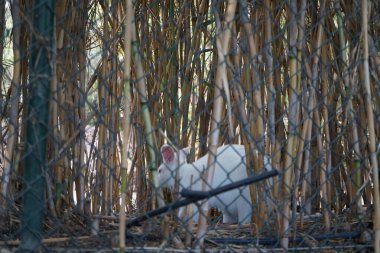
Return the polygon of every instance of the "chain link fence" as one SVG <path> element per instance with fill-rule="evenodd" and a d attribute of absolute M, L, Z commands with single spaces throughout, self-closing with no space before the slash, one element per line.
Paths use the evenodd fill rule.
<path fill-rule="evenodd" d="M 245 1 L 117 1 L 92 1 L 13 0 L 0 2 L 0 53 L 2 61 L 0 69 L 0 187 L 0 252 L 26 251 L 51 252 L 101 251 L 150 252 L 183 252 L 200 248 L 208 252 L 326 251 L 331 252 L 380 252 L 379 210 L 378 153 L 380 90 L 380 5 L 378 1 Z"/>

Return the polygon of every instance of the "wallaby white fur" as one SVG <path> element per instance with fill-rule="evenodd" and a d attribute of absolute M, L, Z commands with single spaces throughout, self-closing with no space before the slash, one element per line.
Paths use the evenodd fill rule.
<path fill-rule="evenodd" d="M 207 167 L 208 155 L 204 156 L 192 163 L 187 163 L 186 158 L 191 148 L 186 148 L 181 150 L 177 153 L 171 146 L 164 144 L 161 148 L 161 153 L 163 158 L 163 162 L 158 169 L 160 186 L 173 188 L 175 183 L 176 169 L 179 165 L 179 170 L 180 191 L 185 188 L 198 191 L 202 190 L 202 171 Z M 243 145 L 226 145 L 218 148 L 217 152 L 214 177 L 211 187 L 212 189 L 235 182 L 239 180 L 247 178 L 247 169 L 245 155 L 245 149 Z M 252 207 L 252 203 L 248 185 L 240 188 L 223 193 L 208 200 L 209 206 L 217 208 L 223 213 L 223 223 L 236 223 L 245 224 L 251 221 Z M 264 161 L 266 169 L 271 171 L 270 159 L 266 155 Z M 185 211 L 185 206 L 179 209 L 179 218 L 184 219 Z M 197 223 L 198 217 L 198 211 L 193 218 Z"/>

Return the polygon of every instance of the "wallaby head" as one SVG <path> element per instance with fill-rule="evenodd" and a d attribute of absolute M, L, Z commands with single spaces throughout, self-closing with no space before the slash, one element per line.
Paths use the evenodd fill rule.
<path fill-rule="evenodd" d="M 187 164 L 186 158 L 190 151 L 190 147 L 185 148 L 181 150 L 177 153 L 174 148 L 167 144 L 164 144 L 161 148 L 161 154 L 163 159 L 163 163 L 159 166 L 158 171 L 158 175 L 161 188 L 162 187 L 174 187 L 175 179 L 175 175 L 177 166 L 181 167 L 182 166 L 186 164 Z M 179 154 L 179 158 L 178 160 L 178 156 Z"/>

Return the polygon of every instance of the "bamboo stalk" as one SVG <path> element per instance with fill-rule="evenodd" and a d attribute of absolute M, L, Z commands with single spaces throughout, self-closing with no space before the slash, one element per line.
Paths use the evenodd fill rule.
<path fill-rule="evenodd" d="M 13 37 L 13 74 L 10 89 L 10 94 L 11 100 L 9 116 L 7 144 L 4 159 L 4 163 L 3 180 L 1 192 L 2 196 L 0 203 L 1 206 L 7 206 L 10 204 L 4 200 L 13 199 L 8 196 L 9 190 L 9 186 L 12 169 L 12 163 L 18 141 L 18 112 L 20 100 L 20 94 L 21 86 L 20 88 L 21 74 L 21 60 L 20 49 L 18 45 L 20 45 L 20 34 L 21 30 L 20 23 L 21 25 L 20 16 L 20 3 L 18 0 L 14 0 L 12 7 L 12 15 L 13 25 L 12 29 Z"/>
<path fill-rule="evenodd" d="M 327 178 L 326 157 L 325 151 L 323 148 L 322 138 L 322 134 L 320 129 L 318 129 L 317 132 L 317 145 L 321 162 L 320 167 L 320 173 L 321 195 L 321 200 L 322 210 L 324 215 L 325 227 L 327 231 L 329 231 L 331 226 L 330 223 L 330 202 L 328 196 L 327 182 L 328 184 Z M 319 126 L 321 125 L 320 116 L 318 110 L 315 110 L 313 115 L 315 120 L 316 125 Z"/>
<path fill-rule="evenodd" d="M 146 136 L 147 146 L 148 151 L 150 158 L 149 168 L 151 173 L 151 179 L 155 187 L 158 188 L 159 185 L 157 172 L 156 167 L 155 144 L 153 138 L 153 131 L 149 111 L 148 104 L 148 100 L 143 68 L 137 45 L 137 33 L 135 25 L 132 25 L 132 54 L 134 62 L 136 67 L 137 90 L 140 97 L 143 117 L 144 121 L 144 127 Z M 156 192 L 159 206 L 164 206 L 164 200 L 161 191 L 157 190 Z"/>
<path fill-rule="evenodd" d="M 56 23 L 53 36 L 54 40 L 53 46 L 54 45 L 52 56 L 52 71 L 51 88 L 50 86 L 52 100 L 49 104 L 50 123 L 53 128 L 53 134 L 54 138 L 58 138 L 58 111 L 57 80 L 57 44 Z M 52 190 L 53 186 L 48 174 L 46 172 L 46 180 L 48 200 L 49 207 L 53 217 L 57 218 L 56 206 L 55 208 L 55 203 L 58 204 L 58 197 L 54 204 L 54 197 L 57 196 L 56 192 L 58 187 L 59 189 L 58 183 L 54 185 L 55 193 L 53 197 Z M 51 144 L 53 147 L 52 157 L 57 153 L 58 149 L 58 142 L 52 141 L 50 138 Z M 54 177 L 57 177 L 57 182 L 62 182 L 58 176 L 58 165 L 53 169 Z"/>
<path fill-rule="evenodd" d="M 276 90 L 273 84 L 274 80 L 273 54 L 273 50 L 272 48 L 273 44 L 272 27 L 271 27 L 273 20 L 273 9 L 270 0 L 265 0 L 264 4 L 265 12 L 265 45 L 264 49 L 265 55 L 265 62 L 267 94 L 268 120 L 267 118 L 268 130 L 268 139 L 269 141 L 268 146 L 273 163 L 273 156 L 278 152 L 276 142 L 276 113 L 275 109 L 276 95 Z M 279 190 L 279 181 L 276 176 L 273 180 L 273 189 L 269 189 L 271 199 L 273 199 L 275 204 L 272 207 L 272 212 L 280 213 L 278 209 L 278 203 L 277 199 Z M 279 228 L 281 224 L 277 218 L 276 226 Z M 278 165 L 272 164 L 276 168 L 278 168 Z M 266 217 L 270 217 L 269 215 Z"/>
<path fill-rule="evenodd" d="M 232 49 L 234 50 L 232 59 L 233 69 L 233 78 L 231 83 L 231 87 L 235 101 L 235 104 L 238 108 L 239 117 L 238 118 L 241 130 L 241 135 L 242 142 L 247 148 L 246 153 L 255 155 L 256 152 L 252 152 L 255 150 L 254 141 L 252 135 L 249 130 L 249 124 L 247 114 L 245 109 L 244 96 L 244 92 L 242 86 L 240 82 L 242 78 L 240 72 L 240 68 L 242 68 L 240 61 L 241 56 L 238 51 L 237 38 L 233 38 L 233 44 Z M 251 173 L 251 170 L 248 170 L 247 173 Z M 236 33 L 236 29 L 234 29 L 234 33 Z"/>
<path fill-rule="evenodd" d="M 270 0 L 265 0 L 266 17 L 265 24 L 265 43 L 266 47 L 265 47 L 266 75 L 266 82 L 268 86 L 267 98 L 268 112 L 268 132 L 270 143 L 269 142 L 271 154 L 275 153 L 276 136 L 275 121 L 275 103 L 276 91 L 273 84 L 274 76 L 273 63 L 272 40 L 273 41 L 271 23 L 272 25 L 272 11 L 273 13 L 271 2 Z"/>
<path fill-rule="evenodd" d="M 252 109 L 250 111 L 250 115 L 247 117 L 256 118 L 255 122 L 249 121 L 249 132 L 246 134 L 252 134 L 253 138 L 248 139 L 249 141 L 249 152 L 247 158 L 247 164 L 257 172 L 263 167 L 263 154 L 265 153 L 264 144 L 264 120 L 263 122 L 264 114 L 263 105 L 261 95 L 261 81 L 259 77 L 258 53 L 256 42 L 253 33 L 252 34 L 253 29 L 249 18 L 247 1 L 245 0 L 240 1 L 241 20 L 246 35 L 248 39 L 249 53 L 249 61 L 251 64 L 249 73 L 247 73 L 252 80 L 253 85 L 251 85 L 247 88 L 252 91 L 252 101 L 248 99 L 248 105 L 254 108 L 257 112 L 257 116 L 252 115 Z M 259 201 L 259 210 L 258 215 L 254 215 L 253 219 L 255 223 L 260 229 L 262 226 L 262 219 L 265 219 L 266 215 L 264 201 Z M 263 196 L 263 190 L 261 186 L 250 185 L 251 196 L 253 196 L 253 202 L 257 203 L 256 196 Z"/>
<path fill-rule="evenodd" d="M 326 1 L 321 2 L 319 15 L 322 19 L 320 20 L 317 32 L 317 41 L 315 45 L 316 51 L 315 55 L 313 59 L 313 64 L 311 82 L 311 96 L 316 98 L 318 69 L 319 60 L 321 56 L 321 50 L 323 38 L 323 28 L 325 21 L 326 16 L 325 15 L 325 5 Z M 327 192 L 327 186 L 326 181 L 327 177 L 325 160 L 323 160 L 320 167 L 321 189 L 321 193 L 322 197 L 321 198 L 324 217 L 326 229 L 330 229 L 330 211 L 326 205 L 325 207 L 325 203 L 328 203 Z M 324 151 L 322 147 L 322 138 L 321 134 L 320 129 L 317 129 L 317 141 L 318 149 L 320 157 L 324 158 Z M 315 110 L 313 115 L 317 126 L 320 127 L 319 111 Z"/>
<path fill-rule="evenodd" d="M 312 130 L 312 117 L 311 113 L 307 113 L 307 117 L 304 124 L 301 137 L 304 141 L 303 140 L 302 144 L 305 143 L 305 149 L 303 157 L 304 157 L 304 163 L 302 173 L 304 177 L 304 178 L 301 185 L 301 199 L 306 200 L 304 201 L 306 204 L 308 195 L 306 194 L 310 192 L 311 172 L 309 169 L 310 146 L 310 142 Z M 306 212 L 301 212 L 300 221 L 300 225 L 302 230 L 303 229 L 304 221 L 304 213 Z M 308 215 L 312 212 L 308 208 L 301 203 L 301 210 L 305 210 Z M 312 107 L 313 102 L 310 98 L 308 105 L 309 108 Z M 303 145 L 300 145 L 300 150 L 303 150 Z M 300 167 L 301 163 L 301 159 L 299 159 L 299 162 L 298 164 Z M 309 205 L 308 205 L 309 208 L 311 206 Z"/>
<path fill-rule="evenodd" d="M 324 148 L 325 160 L 326 176 L 326 180 L 322 183 L 326 184 L 326 205 L 330 213 L 332 204 L 331 187 L 331 175 L 332 177 L 331 168 L 331 150 L 332 144 L 331 146 L 330 130 L 328 122 L 329 122 L 328 105 L 330 104 L 329 97 L 329 88 L 331 84 L 328 77 L 330 73 L 329 69 L 330 67 L 328 61 L 329 61 L 328 56 L 328 46 L 322 48 L 322 61 L 324 66 L 327 66 L 322 71 L 322 91 L 323 103 L 321 116 L 323 120 L 323 125 L 321 126 L 322 136 L 324 134 L 325 139 L 322 144 L 322 148 Z"/>
<path fill-rule="evenodd" d="M 85 99 L 84 91 L 86 90 L 85 83 L 86 85 L 86 60 L 85 62 L 86 54 L 86 39 L 85 35 L 80 37 L 78 52 L 78 57 L 79 79 L 80 81 L 79 86 L 78 97 L 79 103 L 78 118 L 82 123 L 86 122 Z M 84 155 L 85 155 L 86 142 L 85 138 L 86 124 L 80 124 L 78 129 L 81 129 L 79 138 L 78 157 L 78 162 L 80 199 L 77 200 L 79 204 L 80 211 L 84 212 L 85 206 L 85 184 L 86 180 L 85 175 L 86 174 L 85 159 Z M 83 16 L 78 14 L 78 18 L 80 25 L 82 31 L 86 31 L 86 26 L 88 5 L 88 1 L 82 1 L 79 8 L 82 10 L 81 14 L 87 13 Z"/>
<path fill-rule="evenodd" d="M 299 104 L 298 97 L 298 89 L 297 78 L 299 70 L 297 64 L 297 50 L 296 46 L 297 38 L 297 26 L 295 14 L 297 12 L 297 5 L 296 1 L 291 1 L 288 12 L 289 16 L 289 80 L 290 85 L 289 88 L 289 101 L 288 132 L 285 157 L 283 188 L 284 193 L 283 197 L 284 205 L 284 211 L 282 223 L 281 240 L 281 246 L 288 250 L 289 244 L 289 240 L 290 230 L 289 225 L 291 217 L 290 216 L 290 206 L 291 190 L 293 186 L 293 180 L 294 166 L 293 162 L 295 158 L 295 151 L 297 134 L 297 126 L 299 125 L 298 116 L 298 108 Z"/>
<path fill-rule="evenodd" d="M 106 125 L 105 125 L 108 121 L 108 116 L 107 112 L 109 108 L 109 101 L 108 90 L 106 89 L 108 81 L 106 77 L 108 77 L 109 67 L 109 63 L 108 59 L 109 55 L 109 48 L 106 42 L 110 37 L 109 24 L 109 15 L 104 15 L 102 26 L 103 26 L 103 35 L 105 39 L 102 48 L 102 58 L 103 62 L 101 72 L 101 76 L 98 87 L 99 107 L 100 118 L 102 122 L 99 127 L 99 135 L 98 148 L 99 152 L 97 174 L 97 180 L 98 178 L 96 185 L 101 187 L 98 192 L 102 192 L 102 197 L 99 201 L 99 207 L 101 207 L 101 214 L 107 215 L 109 211 L 108 205 L 110 200 L 109 197 L 109 190 L 110 176 L 108 166 L 103 165 L 103 161 L 108 161 L 108 150 L 106 145 L 108 137 Z M 104 3 L 103 12 L 108 14 L 109 8 L 108 4 Z"/>
<path fill-rule="evenodd" d="M 60 97 L 58 91 L 58 76 L 61 76 L 59 65 L 57 60 L 58 58 L 57 51 L 63 48 L 63 33 L 60 33 L 60 29 L 58 29 L 58 25 L 56 20 L 54 35 L 55 40 L 52 57 L 52 73 L 51 90 L 50 113 L 50 121 L 53 128 L 53 138 L 51 138 L 51 144 L 53 148 L 53 154 L 50 156 L 54 158 L 58 154 L 59 148 L 59 142 L 54 140 L 60 140 L 60 133 L 58 125 L 59 119 L 59 105 Z M 63 162 L 58 161 L 53 169 L 53 174 L 55 179 L 55 183 L 54 187 L 55 191 L 54 195 L 55 199 L 55 206 L 52 197 L 49 196 L 49 206 L 52 213 L 54 217 L 61 213 L 62 198 L 60 197 L 60 193 L 62 190 L 62 186 L 64 174 L 63 167 Z M 62 1 L 56 5 L 57 13 L 57 20 L 61 20 L 62 17 L 65 10 L 65 5 Z"/>
<path fill-rule="evenodd" d="M 123 96 L 124 100 L 124 115 L 123 126 L 122 139 L 123 137 L 121 156 L 121 190 L 120 188 L 121 196 L 121 206 L 119 216 L 119 232 L 120 252 L 124 252 L 125 246 L 125 219 L 126 221 L 125 212 L 125 200 L 127 185 L 128 154 L 128 150 L 131 125 L 131 93 L 130 89 L 131 83 L 131 76 L 130 72 L 131 68 L 132 30 L 133 22 L 132 24 L 133 14 L 133 5 L 132 0 L 126 0 L 126 16 L 124 24 L 124 68 L 124 92 Z"/>
<path fill-rule="evenodd" d="M 5 104 L 3 98 L 3 86 L 4 74 L 4 70 L 3 66 L 0 66 L 0 151 L 1 149 L 0 156 L 5 158 L 4 154 L 3 135 L 3 114 L 4 108 L 3 108 Z M 0 5 L 0 59 L 3 59 L 4 52 L 5 38 L 4 34 L 6 26 L 5 17 L 5 6 L 6 2 L 4 0 Z M 2 188 L 2 184 L 0 184 L 0 192 Z M 0 210 L 0 215 L 2 214 L 1 213 L 5 210 Z M 0 205 L 2 202 L 2 200 L 0 200 Z"/>
<path fill-rule="evenodd" d="M 372 168 L 373 170 L 374 197 L 374 213 L 373 217 L 374 227 L 374 248 L 376 253 L 380 253 L 380 207 L 379 184 L 379 178 L 378 165 L 376 145 L 376 139 L 377 139 L 374 127 L 375 125 L 373 112 L 372 105 L 370 82 L 369 74 L 368 49 L 368 8 L 369 6 L 367 0 L 363 0 L 361 5 L 362 11 L 362 31 L 363 41 L 362 39 L 363 55 L 364 81 L 363 84 L 367 118 L 368 120 L 369 142 L 368 144 Z"/>
<path fill-rule="evenodd" d="M 301 64 L 303 56 L 305 45 L 304 46 L 305 41 L 305 37 L 304 33 L 305 27 L 305 23 L 306 1 L 302 0 L 299 11 L 300 15 L 298 23 L 298 27 L 297 46 L 296 44 L 297 50 L 297 89 L 296 93 L 301 94 L 302 70 L 301 72 L 302 67 Z M 304 142 L 307 130 L 307 127 L 311 127 L 310 123 L 305 125 L 302 128 L 301 132 L 301 136 L 295 141 L 299 144 L 296 148 L 298 150 L 297 161 L 295 161 L 295 183 L 293 189 L 293 199 L 292 197 L 293 211 L 292 219 L 295 223 L 296 219 L 297 200 L 299 193 L 299 185 L 301 173 L 301 166 L 303 157 L 302 152 L 304 146 Z M 294 226 L 294 230 L 296 230 L 297 226 Z M 294 236 L 297 234 L 294 232 Z"/>
<path fill-rule="evenodd" d="M 182 98 L 180 106 L 182 114 L 182 122 L 181 133 L 182 131 L 181 141 L 182 147 L 187 147 L 188 145 L 187 129 L 189 124 L 188 119 L 190 100 L 192 96 L 193 86 L 192 78 L 194 70 L 194 66 L 193 59 L 194 51 L 199 49 L 200 41 L 200 35 L 199 29 L 201 22 L 203 22 L 205 12 L 205 8 L 201 8 L 199 13 L 200 17 L 197 21 L 198 25 L 196 25 L 193 32 L 193 36 L 191 42 L 189 46 L 189 50 L 184 51 L 188 52 L 187 55 L 185 62 L 184 61 L 185 72 L 183 76 L 183 84 L 181 89 L 182 93 Z M 181 12 L 178 22 L 181 24 L 184 18 L 183 14 L 189 10 L 186 6 L 187 1 L 184 1 L 181 8 L 186 10 L 183 12 Z M 180 38 L 180 29 L 177 30 L 176 38 Z M 188 30 L 189 35 L 190 28 L 188 27 L 183 28 Z M 192 111 L 194 111 L 194 107 L 192 107 Z M 195 119 L 192 116 L 191 119 Z M 191 100 L 194 102 L 194 99 Z M 189 121 L 192 122 L 193 120 Z"/>
<path fill-rule="evenodd" d="M 357 159 L 361 159 L 362 155 L 360 150 L 359 143 L 360 143 L 358 133 L 358 128 L 355 116 L 355 111 L 352 104 L 352 99 L 354 94 L 351 94 L 353 91 L 350 79 L 349 65 L 348 52 L 348 46 L 345 44 L 347 43 L 345 38 L 343 20 L 342 12 L 341 11 L 339 1 L 335 1 L 335 6 L 337 10 L 337 20 L 340 46 L 341 50 L 341 57 L 343 61 L 343 69 L 342 78 L 343 76 L 344 89 L 342 89 L 342 93 L 344 97 L 347 97 L 347 107 L 346 109 L 347 125 L 350 125 L 352 129 L 352 140 L 351 140 L 353 147 L 354 155 Z M 353 185 L 352 182 L 349 182 L 349 189 L 354 188 L 352 191 L 356 192 L 350 194 L 351 197 L 350 202 L 352 201 L 354 196 L 358 189 L 359 185 Z M 357 200 L 357 207 L 361 206 Z M 358 171 L 353 173 L 360 172 Z"/>
<path fill-rule="evenodd" d="M 262 163 L 262 156 L 264 152 L 264 129 L 263 116 L 264 116 L 262 103 L 261 98 L 260 84 L 261 82 L 259 78 L 258 67 L 258 63 L 257 58 L 258 58 L 256 42 L 252 32 L 253 30 L 251 23 L 249 19 L 247 0 L 240 1 L 241 20 L 243 27 L 248 38 L 249 53 L 250 59 L 248 60 L 252 63 L 250 75 L 254 84 L 253 87 L 248 88 L 253 90 L 252 95 L 255 107 L 258 111 L 258 115 L 256 122 L 257 128 L 253 132 L 255 137 L 254 144 L 256 148 L 259 152 L 258 156 L 255 160 L 254 168 L 259 168 Z M 251 130 L 253 130 L 253 125 L 251 125 Z"/>
<path fill-rule="evenodd" d="M 119 128 L 118 124 L 120 115 L 120 103 L 117 98 L 122 96 L 122 89 L 117 87 L 123 84 L 118 85 L 118 80 L 117 76 L 119 71 L 110 71 L 109 75 L 110 77 L 108 89 L 110 90 L 109 95 L 109 99 L 110 109 L 108 113 L 107 111 L 108 119 L 109 143 L 110 147 L 108 164 L 110 177 L 109 190 L 109 208 L 111 213 L 113 209 L 116 210 L 120 209 L 120 199 L 114 193 L 120 194 L 119 183 L 119 175 L 118 171 L 119 167 L 118 160 L 117 148 Z M 118 32 L 117 27 L 119 27 L 118 22 L 118 15 L 116 6 L 112 8 L 110 13 L 112 26 L 111 25 L 110 37 L 113 38 L 117 37 Z M 119 67 L 118 61 L 116 57 L 112 57 L 110 61 L 110 70 L 117 70 Z M 109 47 L 110 52 L 117 52 L 117 43 L 112 43 Z"/>
<path fill-rule="evenodd" d="M 5 42 L 5 38 L 4 33 L 6 25 L 5 20 L 5 2 L 2 2 L 0 5 L 0 59 L 3 59 L 4 49 Z M 3 82 L 4 76 L 4 70 L 2 66 L 0 68 L 0 84 L 4 83 Z M 0 97 L 2 101 L 3 92 L 3 88 L 1 84 L 0 87 Z M 2 123 L 0 120 L 0 133 L 2 133 Z M 3 108 L 1 107 L 3 106 L 1 103 L 0 108 L 0 115 Z"/>
<path fill-rule="evenodd" d="M 225 71 L 226 67 L 226 62 L 224 56 L 227 52 L 231 36 L 232 27 L 234 20 L 237 4 L 237 0 L 229 0 L 226 7 L 225 18 L 225 26 L 223 30 L 220 23 L 217 22 L 217 41 L 218 59 L 217 72 L 215 78 L 215 82 L 214 97 L 212 118 L 210 134 L 208 142 L 209 143 L 208 160 L 207 167 L 205 171 L 205 177 L 208 181 L 203 184 L 202 190 L 205 191 L 209 190 L 213 180 L 215 168 L 217 149 L 219 145 L 219 136 L 220 132 L 219 125 L 221 120 L 223 101 L 221 94 L 221 91 L 224 87 L 226 94 L 229 90 L 228 83 Z M 203 202 L 200 209 L 196 239 L 197 244 L 196 248 L 202 248 L 204 245 L 204 241 L 207 230 L 207 215 L 209 207 L 207 202 Z M 218 20 L 218 9 L 213 5 L 213 10 L 215 18 Z"/>

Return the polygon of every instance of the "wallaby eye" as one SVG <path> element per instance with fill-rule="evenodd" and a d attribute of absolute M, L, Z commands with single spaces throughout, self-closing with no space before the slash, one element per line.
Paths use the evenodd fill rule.
<path fill-rule="evenodd" d="M 160 173 L 161 175 L 162 170 L 160 167 L 158 170 L 159 175 Z"/>

